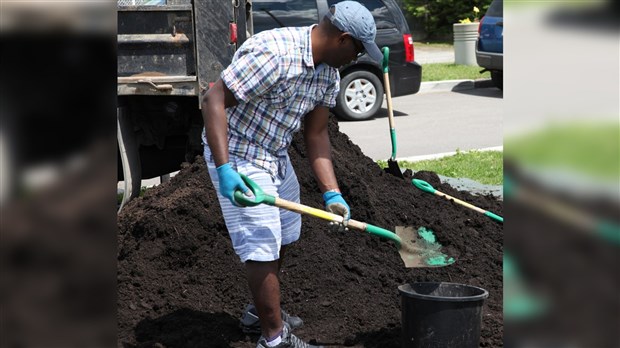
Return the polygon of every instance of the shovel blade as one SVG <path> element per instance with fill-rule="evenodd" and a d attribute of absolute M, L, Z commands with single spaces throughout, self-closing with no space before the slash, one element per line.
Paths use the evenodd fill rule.
<path fill-rule="evenodd" d="M 422 227 L 417 229 L 411 226 L 404 227 L 398 225 L 395 229 L 396 233 L 401 239 L 401 245 L 399 249 L 399 253 L 407 268 L 438 267 L 444 267 L 456 262 L 453 258 L 441 252 L 441 244 L 438 243 L 432 231 Z"/>
<path fill-rule="evenodd" d="M 402 179 L 404 179 L 403 173 L 402 172 L 396 160 L 392 159 L 388 159 L 388 166 L 386 169 L 387 173 L 388 173 Z"/>

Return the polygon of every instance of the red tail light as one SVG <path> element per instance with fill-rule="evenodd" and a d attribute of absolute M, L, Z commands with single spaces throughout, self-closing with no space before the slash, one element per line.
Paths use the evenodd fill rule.
<path fill-rule="evenodd" d="M 406 62 L 414 62 L 414 49 L 413 40 L 411 34 L 404 34 L 403 37 L 404 44 L 405 50 L 405 58 Z"/>
<path fill-rule="evenodd" d="M 229 24 L 230 42 L 236 44 L 237 42 L 237 24 L 232 22 L 230 23 Z"/>
<path fill-rule="evenodd" d="M 478 34 L 480 34 L 480 31 L 482 23 L 484 19 L 484 16 L 480 19 L 478 29 Z"/>

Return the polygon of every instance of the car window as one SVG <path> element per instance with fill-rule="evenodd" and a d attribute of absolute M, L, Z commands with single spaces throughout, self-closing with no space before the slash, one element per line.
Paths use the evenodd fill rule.
<path fill-rule="evenodd" d="M 491 4 L 486 13 L 486 16 L 497 17 L 503 17 L 503 0 L 496 0 L 491 3 Z"/>
<path fill-rule="evenodd" d="M 392 15 L 384 3 L 380 0 L 356 0 L 360 3 L 366 7 L 372 14 L 374 18 L 376 25 L 377 29 L 386 29 L 397 28 L 396 23 Z M 328 4 L 330 7 L 334 4 L 343 0 L 328 0 Z"/>
<path fill-rule="evenodd" d="M 298 0 L 254 0 L 252 6 L 254 29 L 255 33 L 275 28 L 284 27 L 294 27 L 305 26 L 318 23 L 318 11 L 316 1 Z"/>

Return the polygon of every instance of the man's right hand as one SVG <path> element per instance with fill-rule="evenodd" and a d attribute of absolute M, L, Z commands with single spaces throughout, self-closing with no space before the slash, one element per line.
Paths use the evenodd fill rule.
<path fill-rule="evenodd" d="M 234 191 L 239 190 L 246 194 L 251 190 L 247 187 L 237 171 L 236 171 L 231 167 L 230 163 L 226 163 L 216 168 L 218 175 L 219 181 L 219 185 L 220 193 L 231 201 L 234 206 L 239 206 L 234 199 Z"/>

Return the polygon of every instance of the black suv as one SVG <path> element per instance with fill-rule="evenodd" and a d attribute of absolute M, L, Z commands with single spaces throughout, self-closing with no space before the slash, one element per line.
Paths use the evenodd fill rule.
<path fill-rule="evenodd" d="M 420 87 L 421 79 L 421 66 L 414 61 L 414 51 L 413 42 L 409 28 L 401 11 L 395 0 L 356 0 L 366 7 L 373 14 L 377 28 L 376 42 L 380 49 L 385 46 L 390 48 L 389 70 L 391 93 L 393 97 L 417 93 Z M 333 110 L 340 118 L 348 120 L 363 120 L 374 116 L 381 106 L 384 93 L 382 65 L 373 61 L 368 55 L 364 55 L 356 61 L 340 68 L 341 80 L 341 88 L 337 100 L 337 105 Z M 252 12 L 254 33 L 279 27 L 305 26 L 317 23 L 322 19 L 332 5 L 342 0 L 254 0 Z"/>

